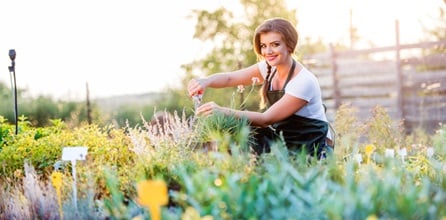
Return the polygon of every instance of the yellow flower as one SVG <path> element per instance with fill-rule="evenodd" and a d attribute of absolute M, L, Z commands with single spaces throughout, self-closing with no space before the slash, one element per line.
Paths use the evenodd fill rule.
<path fill-rule="evenodd" d="M 366 145 L 365 150 L 365 154 L 367 155 L 371 155 L 373 152 L 375 148 L 375 146 L 370 144 L 368 145 Z"/>
<path fill-rule="evenodd" d="M 181 220 L 213 220 L 213 217 L 208 215 L 203 217 L 201 217 L 198 211 L 192 207 L 187 207 L 181 218 Z"/>
<path fill-rule="evenodd" d="M 60 189 L 60 188 L 62 185 L 62 173 L 57 171 L 54 171 L 51 175 L 51 180 L 53 185 L 56 189 Z"/>
<path fill-rule="evenodd" d="M 375 148 L 375 146 L 370 144 L 368 145 L 366 145 L 365 150 L 366 157 L 367 159 L 367 163 L 371 162 L 370 161 L 371 154 L 372 154 Z"/>
<path fill-rule="evenodd" d="M 223 183 L 221 179 L 219 178 L 215 179 L 214 182 L 215 186 L 219 186 L 218 187 L 222 185 Z"/>
<path fill-rule="evenodd" d="M 21 169 L 16 169 L 14 172 L 14 177 L 17 178 L 22 178 L 23 177 L 23 173 Z"/>
<path fill-rule="evenodd" d="M 149 209 L 151 215 L 151 219 L 156 220 L 161 219 L 160 206 L 167 205 L 168 201 L 168 192 L 167 187 L 164 181 L 160 180 L 146 180 L 140 182 L 137 184 L 138 202 Z"/>
<path fill-rule="evenodd" d="M 378 220 L 377 216 L 373 214 L 371 215 L 370 215 L 365 219 L 368 220 Z"/>
<path fill-rule="evenodd" d="M 144 220 L 144 217 L 142 215 L 138 215 L 134 217 L 133 216 L 132 220 Z"/>
<path fill-rule="evenodd" d="M 63 174 L 62 173 L 58 171 L 54 171 L 51 175 L 51 181 L 56 190 L 57 197 L 58 201 L 59 209 L 59 215 L 60 213 L 61 218 L 63 218 L 62 205 L 61 191 L 62 183 L 62 178 Z"/>

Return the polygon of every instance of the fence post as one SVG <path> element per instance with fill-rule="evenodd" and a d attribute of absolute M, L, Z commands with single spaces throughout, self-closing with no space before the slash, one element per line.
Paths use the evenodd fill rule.
<path fill-rule="evenodd" d="M 87 121 L 89 125 L 92 124 L 92 117 L 91 112 L 92 112 L 91 108 L 90 99 L 89 89 L 88 82 L 86 84 L 86 100 L 87 116 Z"/>
<path fill-rule="evenodd" d="M 331 42 L 329 46 L 330 52 L 331 62 L 332 70 L 333 88 L 333 95 L 335 107 L 335 110 L 339 108 L 341 100 L 340 99 L 339 80 L 339 78 L 337 72 L 336 56 L 337 56 L 333 45 Z"/>
<path fill-rule="evenodd" d="M 403 84 L 404 80 L 402 72 L 401 63 L 400 51 L 401 49 L 399 33 L 399 21 L 395 19 L 395 58 L 397 77 L 397 110 L 399 118 L 403 120 L 403 125 L 405 129 L 406 127 L 406 123 L 404 122 L 405 116 L 404 106 L 403 97 L 404 96 L 403 91 Z"/>

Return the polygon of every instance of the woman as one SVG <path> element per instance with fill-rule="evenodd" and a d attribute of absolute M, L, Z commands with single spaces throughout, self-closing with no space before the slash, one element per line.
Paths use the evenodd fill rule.
<path fill-rule="evenodd" d="M 320 88 L 317 78 L 300 63 L 293 58 L 298 41 L 298 34 L 295 28 L 289 21 L 282 18 L 273 18 L 265 21 L 256 28 L 253 40 L 254 49 L 260 61 L 255 64 L 243 69 L 233 71 L 214 74 L 205 78 L 191 80 L 188 85 L 188 92 L 191 97 L 203 93 L 206 88 L 215 88 L 234 87 L 240 85 L 252 85 L 252 82 L 263 83 L 261 106 L 267 110 L 260 112 L 237 110 L 217 105 L 214 101 L 206 103 L 196 108 L 196 114 L 207 115 L 217 112 L 221 112 L 227 115 L 234 115 L 238 117 L 246 117 L 254 129 L 255 144 L 252 149 L 258 154 L 270 151 L 270 145 L 273 141 L 277 141 L 282 135 L 288 150 L 299 152 L 303 150 L 312 156 L 316 155 L 318 158 L 325 157 L 325 152 L 330 150 L 325 141 L 328 130 L 328 125 L 322 101 Z"/>

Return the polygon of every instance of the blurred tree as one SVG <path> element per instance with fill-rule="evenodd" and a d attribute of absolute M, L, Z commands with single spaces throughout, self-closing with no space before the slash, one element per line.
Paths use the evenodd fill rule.
<path fill-rule="evenodd" d="M 48 124 L 49 123 L 49 119 L 56 119 L 58 114 L 58 110 L 57 105 L 51 98 L 43 96 L 38 96 L 37 98 L 33 100 L 29 100 L 26 105 L 21 105 L 21 108 L 20 115 L 24 115 L 28 117 L 30 122 L 34 125 L 37 126 L 44 126 Z"/>
<path fill-rule="evenodd" d="M 117 110 L 112 112 L 111 119 L 111 120 L 116 127 L 125 127 L 128 123 L 130 127 L 136 126 L 139 122 L 143 121 L 141 119 L 141 112 L 136 108 L 129 106 L 122 106 L 117 109 Z"/>
<path fill-rule="evenodd" d="M 7 87 L 3 82 L 0 82 L 0 97 L 2 101 L 2 103 L 8 98 L 9 98 L 11 94 L 10 95 L 11 90 L 8 88 Z"/>
<path fill-rule="evenodd" d="M 300 41 L 300 45 L 297 52 L 299 54 L 299 58 L 301 56 L 312 54 L 315 54 L 325 52 L 328 50 L 327 46 L 325 42 L 323 42 L 321 38 L 314 39 L 309 37 L 307 37 L 303 39 L 298 40 Z"/>
<path fill-rule="evenodd" d="M 83 102 L 73 102 L 59 101 L 58 111 L 57 118 L 63 119 L 65 121 L 72 127 L 77 126 L 81 124 L 88 123 L 88 119 L 87 106 L 86 102 L 82 101 Z M 107 117 L 107 114 L 103 112 L 99 109 L 98 105 L 94 103 L 90 103 L 92 124 L 104 125 L 112 123 Z"/>
<path fill-rule="evenodd" d="M 432 40 L 437 41 L 446 40 L 446 6 L 440 6 L 438 10 L 438 14 L 433 17 L 429 23 L 430 27 L 423 25 L 423 28 L 427 34 L 427 40 Z M 437 48 L 433 48 L 435 49 L 430 52 L 435 53 L 446 53 L 446 45 L 442 45 Z"/>
<path fill-rule="evenodd" d="M 26 90 L 18 88 L 17 94 L 18 98 L 18 114 L 26 116 L 29 120 L 32 126 L 45 126 L 50 124 L 50 119 L 60 119 L 75 126 L 87 120 L 86 108 L 85 103 L 81 102 L 67 101 L 55 101 L 51 96 L 39 96 L 36 98 L 26 97 Z M 10 123 L 14 123 L 14 111 L 12 97 L 12 91 L 5 84 L 0 82 L 0 95 L 1 103 L 0 114 L 7 119 Z M 98 123 L 103 121 L 97 107 L 93 104 L 93 117 L 95 122 Z"/>
<path fill-rule="evenodd" d="M 1 102 L 0 109 L 0 115 L 1 115 L 7 119 L 10 123 L 14 123 L 15 122 L 14 109 L 13 92 L 10 86 L 8 86 L 4 83 L 0 81 L 0 104 Z M 18 88 L 17 91 L 17 97 L 21 97 L 25 90 Z M 20 106 L 20 98 L 18 98 L 18 106 Z M 18 109 L 19 114 L 20 116 L 20 109 Z"/>
<path fill-rule="evenodd" d="M 425 34 L 424 41 L 442 41 L 446 40 L 446 5 L 441 5 L 438 9 L 438 14 L 434 14 L 431 18 L 428 25 L 421 23 Z M 444 56 L 446 53 L 446 44 L 438 44 L 434 47 L 428 48 L 422 50 L 423 60 L 438 60 L 435 62 L 424 62 L 417 68 L 428 70 L 445 69 L 446 65 L 444 61 Z"/>

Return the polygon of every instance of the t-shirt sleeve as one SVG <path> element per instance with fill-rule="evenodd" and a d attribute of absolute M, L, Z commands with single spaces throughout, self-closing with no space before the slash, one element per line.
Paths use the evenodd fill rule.
<path fill-rule="evenodd" d="M 322 104 L 321 93 L 320 87 L 316 77 L 312 73 L 305 69 L 302 71 L 288 83 L 285 89 L 286 94 L 305 100 L 308 102 L 304 107 L 299 110 L 296 114 L 301 116 L 311 118 L 327 121 L 324 109 Z"/>
<path fill-rule="evenodd" d="M 308 73 L 306 72 L 302 72 L 299 74 L 288 83 L 285 90 L 286 93 L 298 98 L 305 100 L 308 102 L 312 101 L 311 100 L 315 95 L 315 91 L 318 91 L 315 84 L 311 78 L 312 77 L 308 77 Z"/>

